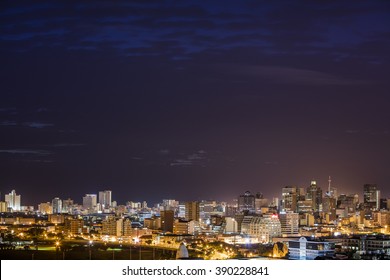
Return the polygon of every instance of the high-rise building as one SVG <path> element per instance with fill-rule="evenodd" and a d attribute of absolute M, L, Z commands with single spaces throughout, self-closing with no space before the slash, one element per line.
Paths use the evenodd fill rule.
<path fill-rule="evenodd" d="M 59 198 L 57 197 L 52 200 L 52 213 L 54 214 L 58 214 L 62 213 L 62 200 Z"/>
<path fill-rule="evenodd" d="M 364 202 L 364 208 L 367 210 L 378 210 L 380 207 L 380 192 L 377 188 L 377 185 L 375 184 L 365 184 L 364 187 L 364 198 L 363 204 Z"/>
<path fill-rule="evenodd" d="M 174 211 L 172 210 L 165 210 L 160 212 L 161 220 L 161 229 L 165 232 L 173 232 L 174 216 Z"/>
<path fill-rule="evenodd" d="M 105 209 L 109 209 L 111 207 L 112 203 L 112 191 L 110 190 L 107 190 L 103 191 L 99 191 L 99 202 L 102 206 Z"/>
<path fill-rule="evenodd" d="M 94 210 L 97 205 L 97 195 L 95 194 L 86 194 L 83 198 L 83 208 L 86 210 Z"/>
<path fill-rule="evenodd" d="M 12 209 L 14 211 L 20 211 L 21 209 L 21 195 L 17 195 L 15 191 L 16 190 L 12 190 L 8 195 L 5 195 L 5 202 L 9 203 L 8 204 L 8 207 Z"/>
<path fill-rule="evenodd" d="M 312 201 L 312 208 L 314 212 L 317 212 L 322 211 L 322 190 L 318 185 L 317 187 L 317 182 L 313 180 L 310 185 L 307 189 L 306 196 L 306 198 Z"/>
<path fill-rule="evenodd" d="M 329 218 L 330 221 L 334 221 L 336 218 L 336 198 L 329 196 L 325 196 L 323 199 L 323 212 L 327 214 Z"/>
<path fill-rule="evenodd" d="M 240 212 L 244 211 L 251 212 L 255 212 L 255 196 L 253 195 L 248 191 L 247 190 L 244 194 L 239 196 L 238 199 L 238 209 Z"/>
<path fill-rule="evenodd" d="M 282 188 L 282 206 L 281 204 L 282 209 L 280 210 L 285 211 L 290 211 L 297 212 L 298 208 L 297 201 L 298 203 L 298 191 L 297 187 L 293 186 L 287 186 Z"/>
<path fill-rule="evenodd" d="M 194 201 L 190 202 L 186 202 L 185 205 L 185 219 L 189 221 L 192 220 L 199 222 L 200 214 L 199 202 L 197 201 Z"/>

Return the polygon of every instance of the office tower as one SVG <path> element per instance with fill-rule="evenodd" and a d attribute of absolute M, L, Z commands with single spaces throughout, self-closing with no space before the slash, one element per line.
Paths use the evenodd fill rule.
<path fill-rule="evenodd" d="M 102 206 L 105 209 L 109 209 L 111 207 L 112 203 L 112 191 L 110 190 L 107 190 L 103 191 L 99 191 L 99 202 Z"/>
<path fill-rule="evenodd" d="M 185 205 L 185 219 L 189 221 L 190 220 L 199 221 L 200 215 L 199 202 L 197 201 L 194 201 L 190 202 L 186 202 Z"/>
<path fill-rule="evenodd" d="M 8 204 L 8 207 L 12 209 L 14 211 L 20 211 L 21 209 L 21 195 L 17 195 L 15 191 L 16 190 L 12 190 L 8 195 L 5 195 L 5 202 L 9 203 Z"/>
<path fill-rule="evenodd" d="M 165 210 L 160 212 L 161 220 L 161 229 L 165 232 L 173 232 L 174 216 L 174 211 L 172 210 Z"/>
<path fill-rule="evenodd" d="M 293 235 L 298 234 L 299 230 L 299 214 L 291 211 L 287 211 L 289 212 L 282 212 L 279 214 L 279 218 L 281 225 L 281 230 L 282 234 L 291 235 Z"/>
<path fill-rule="evenodd" d="M 238 199 L 238 209 L 240 212 L 244 211 L 251 212 L 255 212 L 255 196 L 253 195 L 248 191 L 247 190 L 244 194 L 239 196 Z"/>
<path fill-rule="evenodd" d="M 53 214 L 57 214 L 62 213 L 62 200 L 59 198 L 57 197 L 52 200 L 52 212 Z"/>
<path fill-rule="evenodd" d="M 297 206 L 298 198 L 298 191 L 297 187 L 293 186 L 287 186 L 282 188 L 282 211 L 290 211 L 297 212 L 297 210 L 298 204 Z"/>
<path fill-rule="evenodd" d="M 323 199 L 323 212 L 327 214 L 328 214 L 329 218 L 330 221 L 334 221 L 336 218 L 336 198 L 328 196 L 325 196 Z"/>
<path fill-rule="evenodd" d="M 96 207 L 97 203 L 97 195 L 95 194 L 86 194 L 83 198 L 83 209 L 88 210 L 92 210 Z"/>
<path fill-rule="evenodd" d="M 318 185 L 317 187 L 317 182 L 313 180 L 308 188 L 307 187 L 306 199 L 311 199 L 312 203 L 312 208 L 314 212 L 317 212 L 322 211 L 322 190 Z"/>
<path fill-rule="evenodd" d="M 364 202 L 363 200 L 364 208 L 367 210 L 378 210 L 380 207 L 380 192 L 381 191 L 377 190 L 377 185 L 375 184 L 365 184 L 364 187 Z"/>

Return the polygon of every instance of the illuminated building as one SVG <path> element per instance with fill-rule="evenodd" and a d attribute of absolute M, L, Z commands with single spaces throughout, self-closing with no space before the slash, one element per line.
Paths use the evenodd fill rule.
<path fill-rule="evenodd" d="M 72 213 L 72 207 L 74 203 L 74 201 L 72 199 L 68 198 L 67 200 L 63 200 L 62 203 L 63 209 L 63 213 Z"/>
<path fill-rule="evenodd" d="M 229 234 L 234 233 L 236 233 L 238 229 L 238 225 L 236 220 L 234 219 L 236 218 L 229 217 L 225 217 L 225 233 Z"/>
<path fill-rule="evenodd" d="M 336 198 L 329 196 L 325 196 L 323 199 L 323 212 L 327 214 L 329 218 L 330 221 L 332 221 L 336 220 Z"/>
<path fill-rule="evenodd" d="M 131 221 L 130 219 L 124 219 L 123 224 L 123 236 L 131 236 L 132 234 L 132 230 L 133 232 L 132 228 Z"/>
<path fill-rule="evenodd" d="M 321 241 L 309 239 L 309 238 L 302 237 L 297 240 L 292 240 L 287 243 L 289 243 L 288 247 L 289 253 L 289 259 L 298 260 L 313 260 L 319 257 L 333 257 L 335 250 L 335 244 L 332 242 Z"/>
<path fill-rule="evenodd" d="M 238 199 L 238 211 L 242 212 L 244 211 L 251 212 L 255 212 L 255 196 L 253 195 L 248 191 L 247 190 L 244 194 L 239 196 Z"/>
<path fill-rule="evenodd" d="M 64 215 L 56 214 L 49 214 L 48 217 L 48 222 L 55 224 L 61 224 L 65 222 L 65 218 Z"/>
<path fill-rule="evenodd" d="M 363 202 L 365 210 L 369 211 L 372 210 L 379 210 L 380 206 L 380 192 L 381 191 L 377 190 L 377 185 L 375 184 L 365 184 L 363 189 L 364 193 Z"/>
<path fill-rule="evenodd" d="M 307 200 L 311 200 L 312 202 L 312 208 L 314 212 L 317 212 L 322 211 L 322 190 L 321 188 L 317 186 L 317 182 L 315 181 L 311 181 L 311 183 L 309 187 L 307 188 L 306 197 Z"/>
<path fill-rule="evenodd" d="M 281 237 L 281 224 L 277 214 L 265 214 L 261 216 L 256 216 L 252 217 L 252 219 L 250 223 L 249 234 L 252 237 L 257 237 L 260 243 L 270 243 L 274 237 Z"/>
<path fill-rule="evenodd" d="M 294 235 L 298 234 L 299 230 L 299 214 L 291 211 L 287 211 L 289 212 L 280 212 L 279 217 L 280 222 L 281 226 L 281 233 L 284 235 Z"/>
<path fill-rule="evenodd" d="M 358 235 L 347 238 L 342 239 L 342 249 L 347 250 L 359 251 L 365 254 L 385 254 L 390 256 L 390 236 L 386 235 Z"/>
<path fill-rule="evenodd" d="M 186 214 L 185 207 L 185 203 L 180 203 L 178 206 L 178 211 L 177 216 L 178 218 L 182 218 L 184 219 Z"/>
<path fill-rule="evenodd" d="M 144 221 L 144 227 L 150 229 L 154 230 L 161 229 L 161 217 L 152 216 L 151 218 L 145 218 Z M 172 232 L 171 230 L 170 232 Z M 173 228 L 173 225 L 172 226 Z"/>
<path fill-rule="evenodd" d="M 65 220 L 65 231 L 69 234 L 77 235 L 82 233 L 84 224 L 84 221 L 81 219 L 76 219 L 69 217 L 66 219 Z"/>
<path fill-rule="evenodd" d="M 199 202 L 197 201 L 193 201 L 191 202 L 186 202 L 185 205 L 185 218 L 186 220 L 190 220 L 199 221 L 200 215 L 200 211 Z"/>
<path fill-rule="evenodd" d="M 179 202 L 173 199 L 164 199 L 162 203 L 163 210 L 174 210 L 179 207 Z"/>
<path fill-rule="evenodd" d="M 374 222 L 380 226 L 384 227 L 386 226 L 390 226 L 390 211 L 386 210 L 382 210 L 378 211 L 372 212 L 372 214 Z"/>
<path fill-rule="evenodd" d="M 107 190 L 103 191 L 99 191 L 99 202 L 102 206 L 105 209 L 109 209 L 111 207 L 112 203 L 112 191 L 110 190 Z"/>
<path fill-rule="evenodd" d="M 9 208 L 10 208 L 14 211 L 20 211 L 21 209 L 21 195 L 17 195 L 15 191 L 16 190 L 12 190 L 8 195 L 5 195 L 5 202 L 7 202 Z"/>
<path fill-rule="evenodd" d="M 57 197 L 52 200 L 52 213 L 54 214 L 58 214 L 62 213 L 62 200 Z"/>
<path fill-rule="evenodd" d="M 95 209 L 97 205 L 97 195 L 95 194 L 86 194 L 83 198 L 83 209 L 88 210 L 92 213 Z"/>
<path fill-rule="evenodd" d="M 284 211 L 290 211 L 297 212 L 298 208 L 297 201 L 298 203 L 298 194 L 297 187 L 293 186 L 282 187 L 282 201 L 281 210 Z"/>
<path fill-rule="evenodd" d="M 103 221 L 102 222 L 102 234 L 105 235 L 116 235 L 117 233 L 117 225 L 116 220 L 114 216 L 107 216 L 105 220 Z"/>
<path fill-rule="evenodd" d="M 354 213 L 356 210 L 357 206 L 359 202 L 359 198 L 357 194 L 352 194 L 348 195 L 342 194 L 338 197 L 337 202 L 337 209 L 346 209 L 346 212 L 349 213 Z"/>
<path fill-rule="evenodd" d="M 1 213 L 9 211 L 8 210 L 8 203 L 4 201 L 1 201 L 0 204 L 0 211 Z"/>
<path fill-rule="evenodd" d="M 178 219 L 180 220 L 175 220 L 173 228 L 173 233 L 176 234 L 188 234 L 189 232 L 189 221 L 185 220 L 182 220 Z"/>
<path fill-rule="evenodd" d="M 51 203 L 49 202 L 45 202 L 47 203 L 40 203 L 38 206 L 38 211 L 43 214 L 52 214 L 52 210 Z"/>

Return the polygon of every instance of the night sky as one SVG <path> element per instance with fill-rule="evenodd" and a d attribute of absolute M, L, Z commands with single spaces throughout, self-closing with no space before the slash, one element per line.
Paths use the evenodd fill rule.
<path fill-rule="evenodd" d="M 22 205 L 35 205 L 58 196 L 63 199 L 70 197 L 80 203 L 84 194 L 110 188 L 117 203 L 146 200 L 151 203 L 167 198 L 182 200 L 209 199 L 230 200 L 247 190 L 264 193 L 266 197 L 280 196 L 282 187 L 288 185 L 308 186 L 313 178 L 325 190 L 329 174 L 340 193 L 358 192 L 362 200 L 363 183 L 377 183 L 384 196 L 390 196 L 390 1 L 95 1 L 3 1 L 0 5 L 0 180 L 1 198 L 13 189 L 22 195 Z"/>

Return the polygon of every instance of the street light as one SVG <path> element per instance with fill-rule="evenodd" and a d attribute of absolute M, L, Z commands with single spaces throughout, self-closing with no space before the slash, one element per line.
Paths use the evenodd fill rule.
<path fill-rule="evenodd" d="M 92 240 L 89 240 L 89 258 L 91 261 L 91 249 L 93 242 Z"/>

